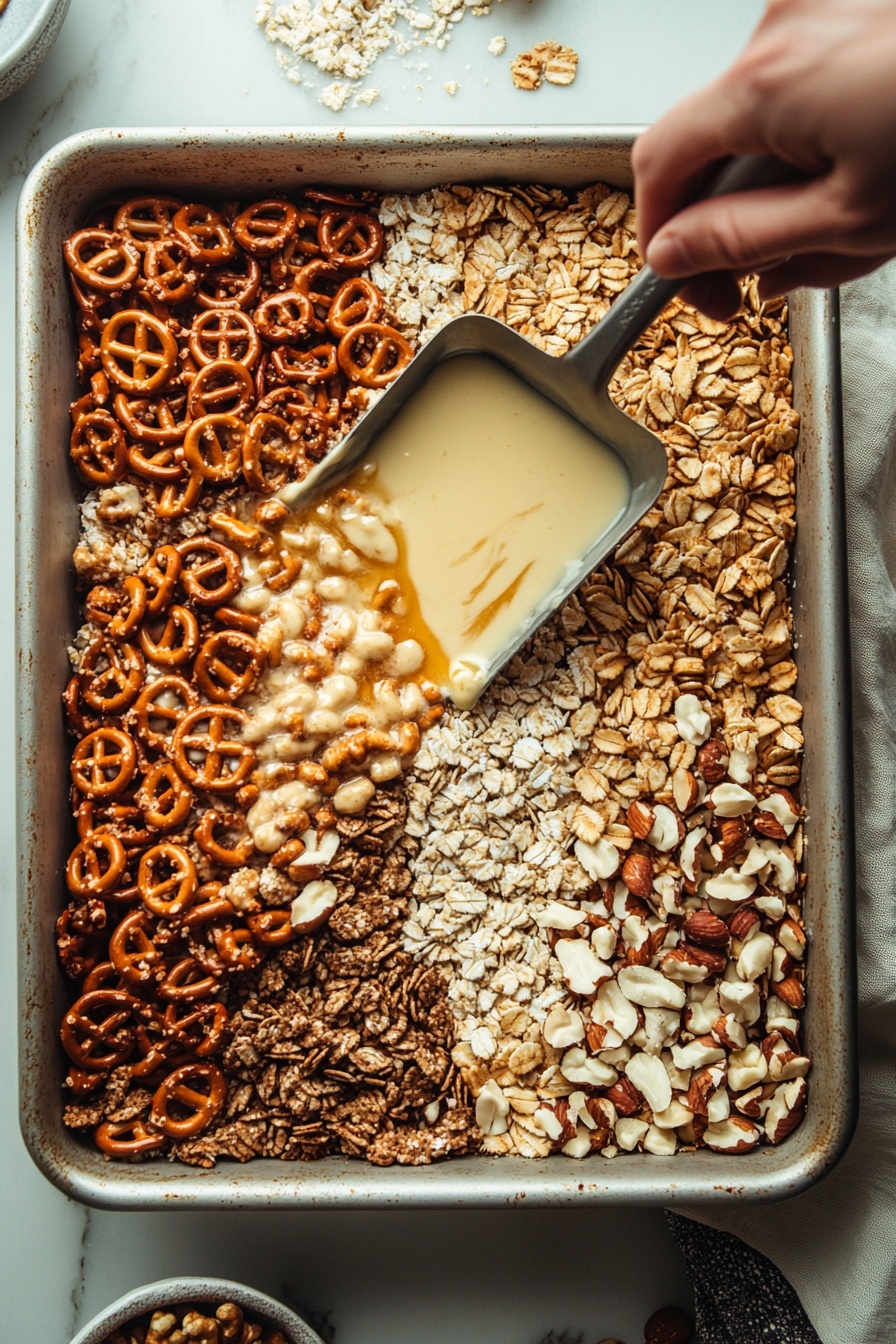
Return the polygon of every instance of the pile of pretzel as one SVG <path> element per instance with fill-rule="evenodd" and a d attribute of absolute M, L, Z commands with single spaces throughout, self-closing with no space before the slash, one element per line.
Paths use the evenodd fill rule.
<path fill-rule="evenodd" d="M 148 503 L 160 518 L 185 517 L 207 486 L 232 484 L 242 475 L 251 490 L 267 494 L 304 475 L 364 406 L 369 390 L 383 389 L 411 361 L 413 348 L 397 330 L 381 321 L 385 309 L 380 291 L 361 273 L 383 253 L 383 228 L 360 199 L 310 191 L 302 208 L 280 199 L 218 210 L 165 197 L 144 197 L 98 210 L 90 225 L 69 237 L 63 248 L 76 306 L 79 346 L 78 377 L 89 390 L 74 404 L 71 455 L 83 479 L 92 486 L 109 486 L 126 476 L 149 485 Z"/>
<path fill-rule="evenodd" d="M 205 535 L 158 547 L 140 573 L 87 593 L 85 616 L 95 634 L 64 694 L 66 713 L 77 742 L 70 767 L 79 839 L 65 871 L 71 901 L 57 923 L 57 941 L 63 965 L 81 992 L 62 1022 L 62 1044 L 71 1063 L 67 1083 L 74 1098 L 88 1098 L 121 1066 L 154 1094 L 149 1118 L 106 1120 L 95 1130 L 96 1145 L 110 1157 L 133 1159 L 206 1130 L 226 1104 L 227 1080 L 213 1059 L 228 1042 L 227 986 L 305 928 L 291 924 L 289 908 L 241 912 L 223 893 L 227 877 L 255 853 L 243 816 L 259 792 L 250 779 L 257 757 L 240 732 L 247 717 L 236 702 L 254 688 L 265 662 L 256 638 L 260 620 L 229 605 L 243 583 L 238 552 Z M 382 253 L 382 227 L 358 200 L 311 192 L 302 209 L 279 199 L 220 211 L 159 197 L 132 200 L 103 212 L 64 244 L 78 316 L 80 378 L 89 389 L 74 405 L 71 453 L 81 476 L 91 487 L 133 482 L 160 519 L 176 519 L 236 484 L 264 496 L 303 476 L 364 404 L 356 389 L 384 387 L 409 362 L 413 350 L 398 332 L 381 323 L 383 297 L 359 272 Z M 321 833 L 337 823 L 327 802 L 303 824 Z M 286 510 L 271 499 L 254 511 L 261 529 Z"/>

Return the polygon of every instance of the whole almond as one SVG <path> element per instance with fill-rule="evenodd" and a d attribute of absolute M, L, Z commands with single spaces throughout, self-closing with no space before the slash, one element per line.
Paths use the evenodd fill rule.
<path fill-rule="evenodd" d="M 687 814 L 696 806 L 699 795 L 699 787 L 696 779 L 690 770 L 680 767 L 673 772 L 672 781 L 672 789 L 674 801 L 681 814 Z"/>
<path fill-rule="evenodd" d="M 757 911 L 748 906 L 737 911 L 730 919 L 728 925 L 732 938 L 743 942 L 754 927 L 760 923 L 760 917 Z"/>
<path fill-rule="evenodd" d="M 805 997 L 802 983 L 792 975 L 773 985 L 772 990 L 775 995 L 791 1008 L 802 1009 L 805 1004 Z"/>
<path fill-rule="evenodd" d="M 607 1092 L 607 1098 L 615 1107 L 618 1113 L 623 1116 L 629 1116 L 640 1110 L 643 1099 L 638 1091 L 627 1077 L 621 1077 Z"/>
<path fill-rule="evenodd" d="M 688 917 L 683 923 L 683 931 L 688 941 L 698 946 L 713 949 L 724 949 L 730 941 L 729 927 L 722 920 L 708 911 L 698 911 Z"/>
<path fill-rule="evenodd" d="M 699 748 L 696 760 L 697 767 L 705 780 L 709 784 L 715 784 L 724 779 L 727 773 L 730 758 L 728 750 L 725 744 L 713 738 Z"/>
<path fill-rule="evenodd" d="M 758 811 L 751 819 L 755 831 L 766 837 L 778 840 L 783 840 L 787 839 L 787 833 L 783 825 L 772 813 L 765 811 Z"/>
<path fill-rule="evenodd" d="M 631 852 L 624 861 L 621 874 L 622 880 L 631 893 L 645 900 L 653 894 L 653 865 L 649 856 Z"/>
<path fill-rule="evenodd" d="M 719 856 L 721 863 L 727 863 L 739 853 L 742 848 L 748 832 L 747 825 L 743 817 L 718 819 L 715 827 L 718 837 L 717 843 L 719 851 Z"/>
<path fill-rule="evenodd" d="M 655 817 L 654 809 L 650 805 L 636 799 L 629 807 L 626 816 L 627 823 L 634 836 L 638 839 L 645 839 L 654 825 Z"/>
<path fill-rule="evenodd" d="M 690 1320 L 683 1310 L 673 1305 L 659 1309 L 651 1315 L 644 1328 L 644 1336 L 645 1344 L 686 1344 L 693 1339 L 693 1330 Z"/>
<path fill-rule="evenodd" d="M 705 967 L 713 974 L 721 974 L 724 970 L 728 958 L 723 954 L 682 941 L 674 951 L 680 955 L 676 959 Z"/>

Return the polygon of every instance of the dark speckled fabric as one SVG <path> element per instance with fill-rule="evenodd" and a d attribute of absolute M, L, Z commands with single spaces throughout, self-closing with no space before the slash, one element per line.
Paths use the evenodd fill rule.
<path fill-rule="evenodd" d="M 695 1296 L 698 1344 L 822 1344 L 792 1287 L 771 1261 L 733 1235 L 710 1228 L 667 1210 L 666 1216 L 684 1258 Z"/>

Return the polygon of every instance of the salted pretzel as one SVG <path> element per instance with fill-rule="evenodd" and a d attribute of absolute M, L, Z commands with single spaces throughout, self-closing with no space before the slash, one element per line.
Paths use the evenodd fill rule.
<path fill-rule="evenodd" d="M 132 643 L 111 641 L 104 632 L 88 647 L 81 659 L 79 683 L 82 698 L 89 707 L 104 715 L 115 715 L 128 708 L 138 695 L 145 678 L 145 665 L 141 653 Z"/>
<path fill-rule="evenodd" d="M 325 259 L 345 270 L 359 272 L 380 258 L 384 243 L 384 230 L 379 221 L 370 215 L 356 211 L 351 207 L 337 207 L 325 211 L 321 217 L 318 232 L 318 239 L 322 253 Z"/>
<path fill-rule="evenodd" d="M 130 1020 L 138 1002 L 131 994 L 114 990 L 95 990 L 82 995 L 64 1016 L 61 1032 L 62 1043 L 66 1053 L 76 1066 L 91 1072 L 112 1068 L 128 1059 L 135 1049 L 134 1035 Z"/>
<path fill-rule="evenodd" d="M 248 368 L 254 367 L 261 350 L 261 344 L 253 320 L 240 309 L 207 309 L 198 314 L 192 325 L 189 338 L 189 350 L 198 365 L 206 365 L 215 360 L 229 359 L 242 363 Z"/>
<path fill-rule="evenodd" d="M 250 745 L 237 738 L 228 738 L 225 734 L 229 728 L 241 727 L 249 719 L 245 712 L 232 706 L 206 705 L 195 708 L 184 716 L 174 733 L 171 750 L 171 756 L 181 776 L 194 786 L 215 794 L 233 792 L 245 782 L 255 764 L 256 754 Z M 200 753 L 202 757 L 201 764 L 194 759 Z"/>
<path fill-rule="evenodd" d="M 296 341 L 312 333 L 319 325 L 316 321 L 312 299 L 296 289 L 275 293 L 264 300 L 255 311 L 254 319 L 258 333 L 262 338 L 274 344 Z"/>
<path fill-rule="evenodd" d="M 109 943 L 109 951 L 111 962 L 121 979 L 129 985 L 149 985 L 163 979 L 166 973 L 162 952 L 157 948 L 152 938 L 153 920 L 144 909 L 138 909 L 125 916 L 113 933 Z"/>
<path fill-rule="evenodd" d="M 195 297 L 199 307 L 204 309 L 237 308 L 248 310 L 258 295 L 261 283 L 261 269 L 258 263 L 252 256 L 242 253 L 230 263 L 208 271 L 200 278 Z"/>
<path fill-rule="evenodd" d="M 79 231 L 65 242 L 64 255 L 67 264 L 78 281 L 92 289 L 108 295 L 117 294 L 130 287 L 139 275 L 140 256 L 132 242 L 118 233 L 95 228 L 87 228 Z"/>
<path fill-rule="evenodd" d="M 341 339 L 352 327 L 362 323 L 378 322 L 383 310 L 383 298 L 379 290 L 368 280 L 361 276 L 355 276 L 341 285 L 334 296 L 327 315 L 326 324 L 329 330 L 337 339 Z"/>
<path fill-rule="evenodd" d="M 163 832 L 179 828 L 188 818 L 194 803 L 193 792 L 181 778 L 171 761 L 163 760 L 156 763 L 148 770 L 137 796 L 147 822 L 158 831 Z"/>
<path fill-rule="evenodd" d="M 163 1020 L 165 1033 L 177 1046 L 203 1058 L 216 1053 L 227 1039 L 229 1022 L 226 1007 L 221 1002 L 211 1003 L 198 1001 L 183 1003 L 170 1003 L 166 1008 Z"/>
<path fill-rule="evenodd" d="M 148 660 L 157 666 L 165 668 L 181 667 L 191 661 L 199 646 L 199 627 L 196 618 L 190 610 L 180 605 L 173 605 L 154 621 L 144 623 L 139 630 L 140 647 Z"/>
<path fill-rule="evenodd" d="M 350 380 L 366 387 L 376 389 L 388 386 L 408 365 L 413 357 L 413 349 L 408 341 L 394 328 L 374 322 L 365 322 L 352 327 L 340 340 L 337 353 L 340 366 Z"/>
<path fill-rule="evenodd" d="M 122 235 L 139 251 L 144 253 L 153 244 L 171 235 L 173 218 L 183 203 L 175 198 L 163 196 L 148 196 L 130 199 L 119 207 L 114 217 L 113 226 L 116 232 Z"/>
<path fill-rule="evenodd" d="M 115 415 L 129 436 L 142 444 L 169 446 L 180 443 L 189 421 L 186 394 L 167 388 L 165 393 L 149 397 L 129 397 L 123 392 L 117 393 L 114 399 Z"/>
<path fill-rule="evenodd" d="M 166 610 L 171 604 L 182 569 L 182 560 L 175 546 L 165 545 L 157 550 L 139 573 L 147 588 L 147 611 L 149 615 L 155 616 Z"/>
<path fill-rule="evenodd" d="M 170 237 L 150 244 L 146 250 L 143 263 L 144 287 L 149 296 L 164 305 L 177 306 L 193 296 L 199 282 L 199 272 L 193 268 L 192 259 L 184 243 L 176 237 Z"/>
<path fill-rule="evenodd" d="M 300 210 L 296 230 L 277 255 L 271 258 L 270 270 L 272 279 L 277 286 L 286 288 L 310 259 L 320 258 L 321 251 L 318 239 L 319 215 L 307 210 Z"/>
<path fill-rule="evenodd" d="M 164 979 L 157 987 L 158 997 L 167 1003 L 191 1002 L 206 998 L 218 990 L 221 976 L 207 972 L 193 956 L 186 956 L 169 969 Z"/>
<path fill-rule="evenodd" d="M 133 725 L 137 737 L 153 751 L 167 752 L 170 748 L 173 731 L 184 715 L 198 704 L 199 695 L 189 681 L 176 673 L 158 677 L 147 685 L 140 694 L 129 713 L 128 719 Z"/>
<path fill-rule="evenodd" d="M 263 411 L 254 417 L 243 440 L 243 475 L 250 488 L 261 493 L 272 493 L 286 484 L 299 457 L 294 427 L 278 416 Z"/>
<path fill-rule="evenodd" d="M 222 1109 L 227 1095 L 227 1084 L 221 1071 L 207 1061 L 183 1066 L 170 1074 L 155 1093 L 150 1114 L 150 1124 L 171 1138 L 182 1139 L 193 1137 L 207 1128 Z M 178 1118 L 178 1108 L 187 1111 L 186 1117 Z"/>
<path fill-rule="evenodd" d="M 147 607 L 147 598 L 145 585 L 138 576 L 129 575 L 122 582 L 123 594 L 119 607 L 106 628 L 107 635 L 117 641 L 127 640 L 138 628 L 146 613 Z"/>
<path fill-rule="evenodd" d="M 338 367 L 336 347 L 331 343 L 321 343 L 308 350 L 295 349 L 287 344 L 272 350 L 271 361 L 277 374 L 282 380 L 312 385 L 325 382 L 335 376 Z"/>
<path fill-rule="evenodd" d="M 231 814 L 223 814 L 215 809 L 209 809 L 201 817 L 194 832 L 194 838 L 200 849 L 218 864 L 228 868 L 237 868 L 247 863 L 254 851 L 254 843 L 251 836 L 246 835 L 232 847 L 225 846 L 215 840 L 215 830 L 219 825 L 226 827 L 233 826 L 240 819 Z"/>
<path fill-rule="evenodd" d="M 239 418 L 251 409 L 255 399 L 255 388 L 251 374 L 245 365 L 236 360 L 222 359 L 213 361 L 201 367 L 191 382 L 188 399 L 189 414 L 194 420 L 215 413 L 223 413 Z"/>
<path fill-rule="evenodd" d="M 205 415 L 193 420 L 184 438 L 183 455 L 188 469 L 206 481 L 221 483 L 234 480 L 241 470 L 242 442 L 245 432 L 245 425 L 235 414 L 215 413 Z"/>
<path fill-rule="evenodd" d="M 137 884 L 143 904 L 150 913 L 168 919 L 173 919 L 183 914 L 192 903 L 198 889 L 198 883 L 195 866 L 187 851 L 181 847 L 167 842 L 163 842 L 146 851 L 140 861 Z M 165 869 L 169 870 L 166 876 L 159 876 Z"/>
<path fill-rule="evenodd" d="M 268 910 L 263 912 L 249 915 L 246 921 L 248 927 L 256 941 L 264 946 L 271 947 L 283 946 L 294 940 L 297 934 L 291 923 L 289 910 Z"/>
<path fill-rule="evenodd" d="M 100 1123 L 93 1138 L 97 1146 L 107 1157 L 130 1160 L 158 1150 L 166 1145 L 168 1141 L 167 1136 L 139 1119 L 118 1122 L 106 1121 Z"/>
<path fill-rule="evenodd" d="M 100 351 L 103 367 L 109 379 L 126 393 L 148 395 L 163 387 L 174 371 L 178 355 L 177 342 L 160 318 L 131 307 L 114 315 L 104 326 L 100 344 Z M 129 332 L 131 336 L 130 343 L 126 338 Z"/>
<path fill-rule="evenodd" d="M 203 535 L 177 544 L 177 550 L 182 562 L 180 581 L 193 603 L 202 608 L 213 608 L 226 602 L 238 592 L 242 585 L 242 568 L 239 556 L 232 549 Z"/>
<path fill-rule="evenodd" d="M 108 798 L 122 792 L 132 780 L 136 767 L 137 755 L 133 740 L 127 733 L 112 727 L 101 727 L 82 739 L 75 748 L 71 766 L 71 775 L 76 788 L 91 798 Z"/>
<path fill-rule="evenodd" d="M 300 213 L 297 208 L 286 201 L 273 199 L 253 203 L 234 220 L 232 228 L 233 235 L 240 246 L 253 255 L 267 257 L 281 249 L 294 234 L 299 223 Z"/>
<path fill-rule="evenodd" d="M 264 655 L 258 643 L 249 634 L 234 630 L 216 631 L 203 643 L 197 655 L 194 671 L 195 680 L 203 693 L 215 703 L 233 704 L 254 688 L 265 665 Z"/>
<path fill-rule="evenodd" d="M 72 431 L 70 442 L 70 454 L 81 476 L 94 485 L 109 485 L 120 479 L 124 473 L 127 460 L 126 442 L 120 426 L 113 416 L 104 410 L 97 409 L 79 417 Z"/>
<path fill-rule="evenodd" d="M 221 215 L 210 207 L 199 204 L 186 204 L 178 210 L 172 220 L 173 231 L 196 263 L 206 266 L 215 266 L 231 261 L 237 254 L 237 248 L 232 235 Z"/>
<path fill-rule="evenodd" d="M 184 473 L 183 479 L 165 484 L 160 483 L 152 485 L 151 504 L 156 514 L 161 518 L 172 519 L 184 517 L 190 513 L 200 498 L 205 480 L 199 473 L 194 472 L 189 474 Z"/>

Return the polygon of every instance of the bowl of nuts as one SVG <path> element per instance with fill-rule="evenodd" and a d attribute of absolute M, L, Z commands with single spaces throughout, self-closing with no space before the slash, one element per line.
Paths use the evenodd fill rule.
<path fill-rule="evenodd" d="M 0 101 L 9 96 L 28 80 L 48 54 L 56 40 L 69 7 L 70 0 L 0 0 Z"/>
<path fill-rule="evenodd" d="M 208 1277 L 177 1277 L 163 1280 L 131 1290 L 96 1316 L 76 1335 L 70 1344 L 188 1344 L 273 1344 L 323 1344 L 319 1336 L 296 1314 L 272 1298 L 250 1287 L 227 1280 Z"/>

